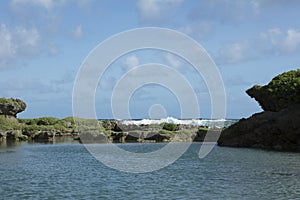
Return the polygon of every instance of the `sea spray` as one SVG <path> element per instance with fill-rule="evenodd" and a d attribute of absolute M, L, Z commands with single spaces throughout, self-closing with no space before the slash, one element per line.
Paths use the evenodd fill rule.
<path fill-rule="evenodd" d="M 139 125 L 137 126 L 144 125 L 158 124 L 167 123 L 183 125 L 202 126 L 212 127 L 216 127 L 220 128 L 227 127 L 231 125 L 236 122 L 238 121 L 234 119 L 179 119 L 172 117 L 166 117 L 168 118 L 156 119 L 143 119 L 125 120 L 121 120 L 121 123 L 125 125 Z M 224 124 L 223 127 L 220 127 L 219 124 Z"/>

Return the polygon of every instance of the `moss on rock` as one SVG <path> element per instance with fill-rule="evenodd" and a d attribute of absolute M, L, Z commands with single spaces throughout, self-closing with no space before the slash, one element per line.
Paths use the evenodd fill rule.
<path fill-rule="evenodd" d="M 267 86 L 257 86 L 257 85 L 246 91 L 250 96 L 256 99 L 265 111 L 257 113 L 246 119 L 242 119 L 238 122 L 227 128 L 223 131 L 218 141 L 219 146 L 244 147 L 248 147 L 284 151 L 293 151 L 300 152 L 300 122 L 299 124 L 300 116 L 300 70 L 298 69 L 281 74 L 272 79 L 272 80 Z"/>
<path fill-rule="evenodd" d="M 3 115 L 16 117 L 17 113 L 19 113 L 25 110 L 26 108 L 26 103 L 19 99 L 7 98 L 0 98 L 0 115 Z"/>
<path fill-rule="evenodd" d="M 273 78 L 268 85 L 262 86 L 256 85 L 246 91 L 248 95 L 258 101 L 264 111 L 279 111 L 283 109 L 292 104 L 300 103 L 300 69 L 283 73 Z"/>

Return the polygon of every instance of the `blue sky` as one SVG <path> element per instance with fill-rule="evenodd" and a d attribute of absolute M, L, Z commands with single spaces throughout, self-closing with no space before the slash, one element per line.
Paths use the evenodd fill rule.
<path fill-rule="evenodd" d="M 245 94 L 245 90 L 256 84 L 266 84 L 276 75 L 285 71 L 299 68 L 300 60 L 299 54 L 300 50 L 300 2 L 296 0 L 285 1 L 281 0 L 172 0 L 129 0 L 125 1 L 107 0 L 17 0 L 7 1 L 0 1 L 0 96 L 22 98 L 27 104 L 27 109 L 19 117 L 32 117 L 47 116 L 64 117 L 72 115 L 72 96 L 73 84 L 77 73 L 83 61 L 92 49 L 101 42 L 114 34 L 131 29 L 151 26 L 168 28 L 183 32 L 197 41 L 205 48 L 217 65 L 224 81 L 227 99 L 227 118 L 237 118 L 246 117 L 261 110 L 258 104 Z M 202 79 L 188 70 L 188 64 L 171 54 L 148 50 L 140 52 L 133 52 L 123 56 L 113 63 L 114 68 L 107 72 L 99 86 L 96 95 L 97 117 L 102 118 L 111 118 L 110 103 L 109 97 L 114 84 L 121 75 L 122 69 L 150 62 L 159 62 L 179 69 L 190 81 L 197 94 L 201 113 L 200 117 L 206 118 L 210 116 L 210 97 Z M 131 99 L 129 107 L 133 118 L 148 118 L 149 110 L 151 106 L 159 104 L 163 105 L 165 115 L 176 117 L 180 116 L 178 102 L 172 93 L 164 88 L 149 85 L 135 92 Z"/>

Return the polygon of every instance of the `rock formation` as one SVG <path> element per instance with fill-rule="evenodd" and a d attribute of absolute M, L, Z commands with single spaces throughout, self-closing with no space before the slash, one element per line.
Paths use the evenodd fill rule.
<path fill-rule="evenodd" d="M 0 98 L 0 115 L 11 116 L 16 117 L 18 113 L 19 113 L 25 110 L 26 108 L 26 103 L 19 99 L 8 98 L 10 99 L 4 98 Z"/>
<path fill-rule="evenodd" d="M 218 143 L 220 146 L 243 147 L 249 147 L 285 151 L 295 151 L 300 152 L 300 70 L 292 70 L 294 71 L 287 72 L 277 76 L 266 86 L 255 86 L 245 92 L 250 96 L 256 99 L 264 110 L 263 112 L 255 114 L 247 119 L 242 119 L 237 123 L 224 130 L 219 138 Z"/>
<path fill-rule="evenodd" d="M 251 97 L 255 99 L 259 103 L 263 110 L 268 111 L 279 111 L 287 107 L 292 104 L 300 103 L 300 70 L 293 70 L 288 72 L 281 74 L 272 79 L 268 85 L 264 86 L 255 85 L 255 86 L 247 90 L 246 93 Z"/>

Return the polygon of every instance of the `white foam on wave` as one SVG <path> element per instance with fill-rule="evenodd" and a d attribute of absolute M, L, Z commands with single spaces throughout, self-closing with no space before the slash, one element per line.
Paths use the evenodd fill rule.
<path fill-rule="evenodd" d="M 219 124 L 223 127 L 224 127 L 224 122 L 228 120 L 222 119 L 216 119 L 212 120 L 204 119 L 179 119 L 171 117 L 166 117 L 168 118 L 158 119 L 150 119 L 132 120 L 122 120 L 122 124 L 127 125 L 139 125 L 137 126 L 144 125 L 158 124 L 167 123 L 184 125 L 203 126 L 210 126 L 215 123 L 215 127 L 218 123 Z"/>

